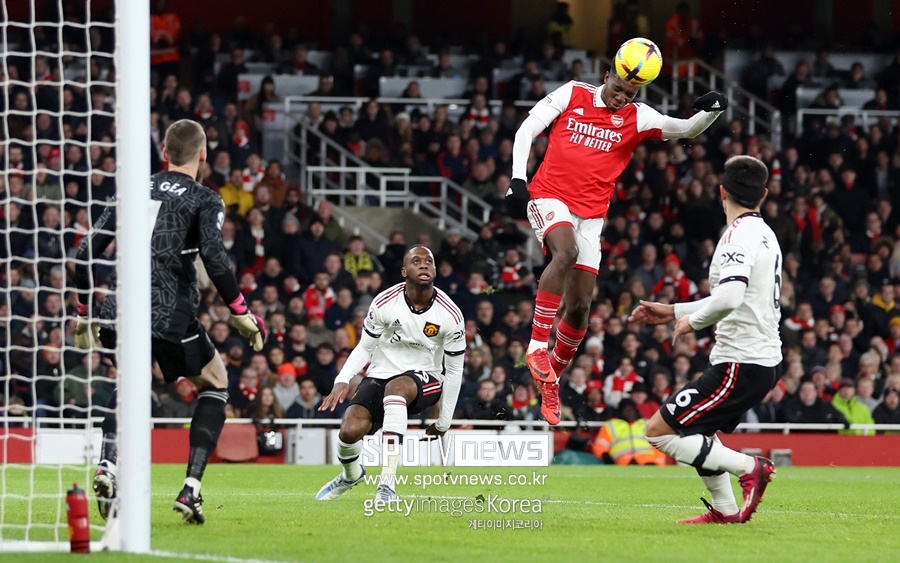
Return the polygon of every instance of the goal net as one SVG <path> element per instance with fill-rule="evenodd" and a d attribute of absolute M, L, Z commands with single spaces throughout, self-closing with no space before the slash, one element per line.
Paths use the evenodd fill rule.
<path fill-rule="evenodd" d="M 74 278 L 77 250 L 107 206 L 123 204 L 114 202 L 123 153 L 116 100 L 122 89 L 117 78 L 117 30 L 112 1 L 23 0 L 2 3 L 0 22 L 0 114 L 0 226 L 0 479 L 0 552 L 69 550 L 66 493 L 75 483 L 87 494 L 92 549 L 119 548 L 117 534 L 105 534 L 107 527 L 98 514 L 91 486 L 102 443 L 101 421 L 110 410 L 110 400 L 122 367 L 115 350 L 97 347 L 84 351 L 73 346 L 78 302 L 89 304 L 89 316 L 96 318 L 103 302 L 116 294 L 111 284 L 120 265 L 115 243 L 89 263 L 89 290 L 78 292 Z M 148 365 L 142 373 L 149 392 Z"/>

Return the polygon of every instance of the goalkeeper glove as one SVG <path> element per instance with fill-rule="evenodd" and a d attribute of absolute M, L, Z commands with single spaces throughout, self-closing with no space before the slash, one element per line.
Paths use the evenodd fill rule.
<path fill-rule="evenodd" d="M 94 347 L 102 347 L 99 337 L 99 326 L 91 322 L 88 316 L 88 307 L 78 302 L 78 312 L 76 328 L 74 334 L 74 343 L 77 348 L 82 349 L 88 349 Z"/>
<path fill-rule="evenodd" d="M 728 105 L 728 100 L 723 94 L 715 91 L 711 91 L 698 98 L 693 102 L 692 107 L 697 110 L 710 112 L 715 111 L 723 111 L 727 109 Z"/>
<path fill-rule="evenodd" d="M 266 339 L 267 333 L 264 321 L 258 316 L 250 312 L 242 295 L 239 295 L 237 299 L 228 306 L 231 313 L 231 320 L 232 324 L 244 338 L 248 339 L 254 351 L 261 351 Z"/>
<path fill-rule="evenodd" d="M 525 179 L 513 178 L 505 195 L 505 199 L 510 216 L 514 218 L 524 218 L 526 206 L 529 200 L 529 195 Z"/>

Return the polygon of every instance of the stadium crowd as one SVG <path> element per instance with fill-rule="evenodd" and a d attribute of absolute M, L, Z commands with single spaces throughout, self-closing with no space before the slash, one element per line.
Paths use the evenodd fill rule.
<path fill-rule="evenodd" d="M 335 49 L 333 68 L 320 69 L 306 61 L 303 38 L 255 34 L 238 24 L 230 36 L 195 32 L 178 39 L 182 61 L 162 60 L 154 64 L 151 118 L 153 171 L 162 166 L 160 145 L 167 123 L 186 117 L 206 127 L 209 157 L 201 181 L 224 197 L 228 213 L 221 232 L 252 310 L 266 319 L 271 335 L 263 352 L 254 354 L 227 324 L 228 309 L 210 287 L 204 287 L 202 321 L 228 366 L 232 416 L 316 418 L 335 415 L 316 410 L 357 340 L 366 311 L 375 294 L 400 280 L 401 257 L 410 243 L 423 242 L 434 249 L 438 263 L 437 285 L 465 312 L 468 352 L 458 417 L 472 419 L 531 420 L 539 418 L 538 400 L 522 356 L 530 334 L 536 275 L 525 263 L 521 248 L 526 235 L 506 214 L 503 196 L 510 181 L 512 138 L 525 113 L 509 101 L 542 99 L 545 81 L 579 79 L 584 62 L 568 67 L 561 62 L 565 32 L 538 43 L 492 41 L 468 69 L 451 69 L 444 50 L 431 76 L 468 76 L 471 104 L 456 121 L 444 107 L 414 115 L 374 100 L 333 114 L 312 103 L 302 120 L 374 166 L 407 166 L 419 173 L 447 176 L 493 205 L 494 216 L 473 241 L 452 230 L 441 240 L 408 240 L 398 231 L 382 251 L 371 249 L 339 224 L 328 201 L 309 207 L 303 185 L 292 184 L 278 160 L 263 161 L 259 153 L 263 103 L 280 99 L 272 80 L 263 80 L 259 91 L 242 107 L 237 100 L 238 75 L 246 72 L 247 53 L 288 73 L 322 74 L 315 95 L 377 94 L 378 77 L 391 75 L 397 63 L 419 64 L 425 59 L 420 38 L 412 34 L 377 43 L 356 32 Z M 812 122 L 777 151 L 764 135 L 750 136 L 740 120 L 721 121 L 715 129 L 689 143 L 674 141 L 641 145 L 620 180 L 604 231 L 603 260 L 586 340 L 562 383 L 563 420 L 600 421 L 617 414 L 620 406 L 634 405 L 644 419 L 704 367 L 715 336 L 708 329 L 672 345 L 670 326 L 644 328 L 626 321 L 638 300 L 689 301 L 709 295 L 708 264 L 725 219 L 717 197 L 723 163 L 734 154 L 756 155 L 770 167 L 769 194 L 761 212 L 778 236 L 785 258 L 779 286 L 785 356 L 781 381 L 744 420 L 764 422 L 900 422 L 900 125 L 887 117 L 868 127 L 842 122 Z M 116 193 L 112 90 L 78 83 L 114 80 L 109 33 L 98 27 L 89 33 L 92 56 L 8 58 L 0 108 L 12 110 L 0 151 L 6 169 L 0 176 L 2 227 L 0 286 L 2 413 L 84 416 L 89 405 L 103 405 L 114 384 L 115 368 L 98 353 L 80 354 L 72 346 L 76 297 L 71 285 L 74 251 L 109 197 Z M 154 416 L 190 416 L 197 391 L 187 379 L 167 387 L 154 372 Z M 514 55 L 524 55 L 522 70 L 507 85 L 501 110 L 492 110 L 491 70 Z M 900 94 L 900 51 L 892 64 L 871 75 L 890 108 Z M 95 305 L 105 299 L 113 266 L 97 268 Z M 547 140 L 537 139 L 528 162 L 529 178 L 541 163 Z M 67 52 L 86 52 L 83 35 L 63 34 Z M 50 51 L 58 36 L 36 30 L 35 40 Z M 358 84 L 352 66 L 365 64 L 369 70 Z"/>

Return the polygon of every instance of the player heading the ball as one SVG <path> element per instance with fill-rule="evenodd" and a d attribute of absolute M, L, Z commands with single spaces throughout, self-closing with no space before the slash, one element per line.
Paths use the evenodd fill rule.
<path fill-rule="evenodd" d="M 601 261 L 601 234 L 617 179 L 629 162 L 637 145 L 648 140 L 692 138 L 706 130 L 727 107 L 728 101 L 720 92 L 710 92 L 695 100 L 693 106 L 698 112 L 689 119 L 679 119 L 662 115 L 648 105 L 632 102 L 640 87 L 632 81 L 640 77 L 647 83 L 655 77 L 652 71 L 659 50 L 651 41 L 634 39 L 622 46 L 630 53 L 643 49 L 644 63 L 635 74 L 631 55 L 624 55 L 620 71 L 606 73 L 601 87 L 571 80 L 537 103 L 516 133 L 513 152 L 512 182 L 505 198 L 512 215 L 526 216 L 551 259 L 540 280 L 536 298 L 531 340 L 526 353 L 526 361 L 532 375 L 541 384 L 542 414 L 551 425 L 559 422 L 558 376 L 566 369 L 586 332 L 592 294 Z M 549 143 L 544 159 L 528 186 L 526 168 L 533 139 L 549 127 Z M 557 328 L 556 344 L 551 356 L 547 340 L 564 295 L 565 313 Z"/>

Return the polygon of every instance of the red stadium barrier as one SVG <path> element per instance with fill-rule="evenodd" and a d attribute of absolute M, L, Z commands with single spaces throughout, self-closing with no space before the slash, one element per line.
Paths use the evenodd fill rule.
<path fill-rule="evenodd" d="M 772 449 L 791 449 L 793 466 L 890 466 L 900 467 L 900 435 L 861 436 L 825 434 L 740 433 L 720 436 L 726 445 L 735 449 L 753 448 L 760 449 L 763 455 L 770 455 Z M 151 458 L 153 463 L 186 463 L 189 447 L 189 430 L 185 428 L 161 429 L 152 430 L 152 443 Z M 32 463 L 32 429 L 10 428 L 7 433 L 0 433 L 0 462 L 15 463 Z M 260 456 L 255 463 L 285 463 L 285 457 L 283 453 L 275 456 Z M 568 439 L 568 433 L 556 432 L 555 436 L 556 450 L 564 446 Z M 214 455 L 210 462 L 222 461 Z"/>

